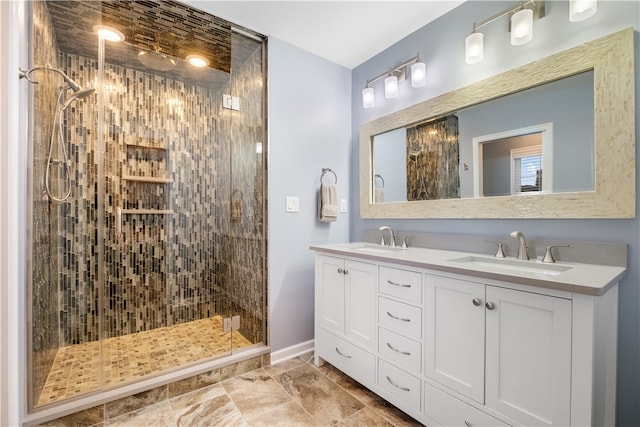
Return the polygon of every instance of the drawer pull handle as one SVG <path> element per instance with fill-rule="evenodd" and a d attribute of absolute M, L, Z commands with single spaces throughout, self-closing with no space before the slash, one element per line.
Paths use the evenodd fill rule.
<path fill-rule="evenodd" d="M 405 318 L 401 318 L 394 315 L 387 311 L 388 312 L 386 312 L 388 316 L 394 319 L 406 322 L 410 322 L 411 320 L 412 319 Z"/>
<path fill-rule="evenodd" d="M 335 349 L 338 354 L 343 357 L 350 359 L 352 358 L 352 356 L 346 355 L 339 351 L 340 350 L 336 347 Z"/>
<path fill-rule="evenodd" d="M 409 391 L 412 391 L 408 388 L 400 386 L 394 383 L 389 376 L 386 376 L 387 381 L 393 386 L 403 391 L 411 392 Z"/>
<path fill-rule="evenodd" d="M 409 356 L 412 354 L 409 352 L 401 351 L 395 348 L 389 343 L 387 341 L 387 345 L 392 351 L 405 355 Z"/>
<path fill-rule="evenodd" d="M 409 284 L 404 284 L 396 283 L 390 280 L 387 280 L 387 283 L 394 286 L 402 287 L 406 288 L 410 288 L 412 286 Z"/>

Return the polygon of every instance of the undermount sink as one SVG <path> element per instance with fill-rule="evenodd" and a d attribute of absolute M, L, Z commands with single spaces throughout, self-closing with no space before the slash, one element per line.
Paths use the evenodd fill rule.
<path fill-rule="evenodd" d="M 570 270 L 572 266 L 552 264 L 548 264 L 535 261 L 528 261 L 512 259 L 498 258 L 488 258 L 472 256 L 466 256 L 464 257 L 451 259 L 448 261 L 467 264 L 467 265 L 486 269 L 499 270 L 505 270 L 540 274 L 547 275 L 558 275 Z"/>
<path fill-rule="evenodd" d="M 386 246 L 371 244 L 362 244 L 364 245 L 352 248 L 353 250 L 372 253 L 388 253 L 396 251 L 402 251 L 406 250 L 406 248 Z"/>

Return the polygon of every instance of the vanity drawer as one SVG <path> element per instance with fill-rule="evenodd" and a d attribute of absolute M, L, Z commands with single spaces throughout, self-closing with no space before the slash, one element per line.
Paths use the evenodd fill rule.
<path fill-rule="evenodd" d="M 421 373 L 421 344 L 415 341 L 381 327 L 379 329 L 378 348 L 378 352 L 401 367 L 417 373 Z"/>
<path fill-rule="evenodd" d="M 404 404 L 408 407 L 416 411 L 420 411 L 421 389 L 421 380 L 418 378 L 378 358 L 378 386 L 388 394 Z"/>
<path fill-rule="evenodd" d="M 378 312 L 378 320 L 381 325 L 389 329 L 393 330 L 413 339 L 420 340 L 422 333 L 421 322 L 421 309 L 410 305 L 388 299 L 383 297 L 379 297 Z"/>
<path fill-rule="evenodd" d="M 508 426 L 508 425 L 489 415 L 428 384 L 425 384 L 425 413 L 432 421 L 436 422 L 435 426 Z"/>
<path fill-rule="evenodd" d="M 385 294 L 400 298 L 415 304 L 422 304 L 422 275 L 420 272 L 382 266 L 379 269 L 379 292 Z"/>
<path fill-rule="evenodd" d="M 364 385 L 372 385 L 375 381 L 375 357 L 371 354 L 322 328 L 318 328 L 315 340 L 315 349 L 318 355 L 322 358 Z"/>

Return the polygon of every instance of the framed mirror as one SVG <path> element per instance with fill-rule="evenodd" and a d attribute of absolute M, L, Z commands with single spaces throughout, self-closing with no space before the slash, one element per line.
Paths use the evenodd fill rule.
<path fill-rule="evenodd" d="M 360 204 L 362 218 L 635 218 L 635 130 L 633 29 L 630 28 L 423 102 L 362 125 L 360 133 Z"/>

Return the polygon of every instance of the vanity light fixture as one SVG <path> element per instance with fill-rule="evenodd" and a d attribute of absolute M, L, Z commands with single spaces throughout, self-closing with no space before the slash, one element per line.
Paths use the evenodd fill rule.
<path fill-rule="evenodd" d="M 467 64 L 473 64 L 482 61 L 484 54 L 484 34 L 478 31 L 482 27 L 506 15 L 512 15 L 510 20 L 511 42 L 512 45 L 519 45 L 527 43 L 532 39 L 533 31 L 533 22 L 534 18 L 540 18 L 544 16 L 545 10 L 545 2 L 542 0 L 523 0 L 518 6 L 507 9 L 492 16 L 478 23 L 474 23 L 472 33 L 465 40 L 465 59 Z"/>
<path fill-rule="evenodd" d="M 122 42 L 125 38 L 122 32 L 119 31 L 112 27 L 104 25 L 94 25 L 93 29 L 98 35 L 101 39 L 112 42 Z"/>
<path fill-rule="evenodd" d="M 399 90 L 398 82 L 406 79 L 407 66 L 412 64 L 410 69 L 411 75 L 411 83 L 412 87 L 420 87 L 426 85 L 426 66 L 420 59 L 418 54 L 395 68 L 385 72 L 371 79 L 366 81 L 365 87 L 362 91 L 363 108 L 373 108 L 375 105 L 375 96 L 374 89 L 371 84 L 383 78 L 385 85 L 385 98 L 394 98 L 398 96 Z"/>
<path fill-rule="evenodd" d="M 569 20 L 572 22 L 578 22 L 583 21 L 589 18 L 595 14 L 597 10 L 597 0 L 570 0 L 569 7 Z"/>

